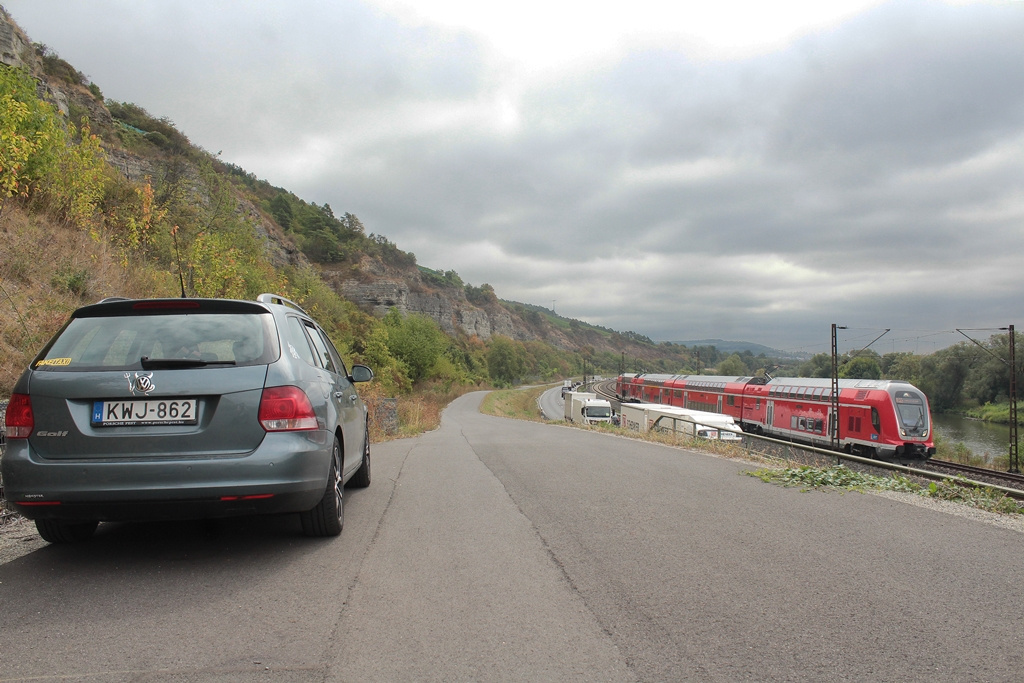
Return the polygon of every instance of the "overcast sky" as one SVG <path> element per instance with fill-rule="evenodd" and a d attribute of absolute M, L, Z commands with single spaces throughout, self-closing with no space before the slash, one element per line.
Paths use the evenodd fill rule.
<path fill-rule="evenodd" d="M 660 340 L 745 339 L 792 351 L 828 352 L 831 324 L 841 324 L 840 351 L 859 349 L 890 328 L 872 349 L 929 352 L 965 338 L 952 330 L 1024 325 L 1024 2 L 745 0 L 660 1 L 300 0 L 265 2 L 235 0 L 0 0 L 33 41 L 44 43 L 95 82 L 109 99 L 132 102 L 173 123 L 196 144 L 307 200 L 357 215 L 371 232 L 384 235 L 427 267 L 456 271 L 468 284 L 490 283 L 500 297 L 554 308 L 559 314 Z"/>

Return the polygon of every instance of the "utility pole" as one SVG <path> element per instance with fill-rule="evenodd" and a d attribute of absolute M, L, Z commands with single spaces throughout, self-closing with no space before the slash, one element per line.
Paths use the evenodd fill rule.
<path fill-rule="evenodd" d="M 1010 382 L 1010 425 L 1009 448 L 1009 473 L 1019 473 L 1018 442 L 1017 397 L 1017 367 L 1015 359 L 1015 336 L 1014 325 L 1010 324 L 1009 329 Z"/>
<path fill-rule="evenodd" d="M 846 329 L 846 326 L 837 326 L 834 322 L 831 327 L 831 413 L 829 422 L 830 440 L 831 448 L 838 451 L 839 441 L 838 433 L 839 427 L 839 398 L 838 375 L 837 332 L 838 329 Z"/>
<path fill-rule="evenodd" d="M 1008 472 L 1013 473 L 1020 473 L 1019 465 L 1018 444 L 1017 401 L 1017 377 L 1018 371 L 1015 358 L 1015 332 L 1014 327 L 1011 323 L 1007 328 L 997 328 L 1001 331 L 1008 330 L 1009 361 L 1008 361 L 1010 377 L 1009 398 L 1010 406 L 1009 417 L 1010 421 L 1008 457 L 1009 461 Z M 996 355 L 982 344 L 968 335 L 962 329 L 955 330 L 990 355 L 1007 364 L 1007 361 Z"/>

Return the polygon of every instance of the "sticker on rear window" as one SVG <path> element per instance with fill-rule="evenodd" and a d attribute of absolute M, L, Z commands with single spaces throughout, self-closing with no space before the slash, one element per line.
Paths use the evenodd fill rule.
<path fill-rule="evenodd" d="M 41 360 L 37 362 L 35 367 L 48 366 L 69 366 L 73 359 L 69 357 L 63 358 L 54 358 Z"/>

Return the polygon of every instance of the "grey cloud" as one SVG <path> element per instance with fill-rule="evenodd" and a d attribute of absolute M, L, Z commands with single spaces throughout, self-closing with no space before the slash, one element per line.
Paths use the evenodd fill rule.
<path fill-rule="evenodd" d="M 922 3 L 896 3 L 880 8 L 824 38 L 809 40 L 795 48 L 806 52 L 805 74 L 786 102 L 775 133 L 776 153 L 783 159 L 837 153 L 862 167 L 886 174 L 912 164 L 945 163 L 978 152 L 1008 133 L 1020 129 L 1024 114 L 1024 14 L 1014 7 L 945 7 Z"/>

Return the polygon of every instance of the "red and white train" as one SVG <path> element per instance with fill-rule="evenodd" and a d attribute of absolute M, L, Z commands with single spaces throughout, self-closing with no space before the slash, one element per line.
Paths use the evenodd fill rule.
<path fill-rule="evenodd" d="M 625 373 L 616 378 L 616 392 L 621 401 L 664 404 L 730 415 L 747 432 L 802 442 L 824 448 L 832 448 L 831 430 L 833 423 L 832 382 L 831 378 L 777 378 Z M 838 419 L 836 423 L 839 449 L 861 456 L 891 460 L 928 459 L 935 453 L 931 419 L 927 396 L 908 382 L 889 380 L 839 379 Z"/>

